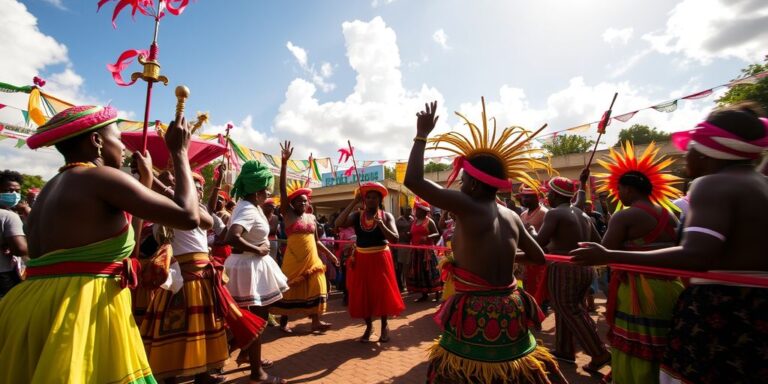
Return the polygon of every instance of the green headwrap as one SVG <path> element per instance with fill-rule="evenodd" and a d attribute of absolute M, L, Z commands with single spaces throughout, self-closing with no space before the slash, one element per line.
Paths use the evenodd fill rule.
<path fill-rule="evenodd" d="M 274 176 L 267 166 L 257 161 L 249 160 L 243 164 L 241 171 L 237 178 L 231 191 L 233 196 L 241 198 L 246 196 L 248 194 L 257 192 L 266 189 L 272 189 Z"/>

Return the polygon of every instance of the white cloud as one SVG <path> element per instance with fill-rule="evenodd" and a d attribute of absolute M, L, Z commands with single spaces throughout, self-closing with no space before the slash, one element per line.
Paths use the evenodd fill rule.
<path fill-rule="evenodd" d="M 701 90 L 701 86 L 695 82 L 690 82 L 684 89 L 668 94 L 658 94 L 652 89 L 645 88 L 626 82 L 603 82 L 593 85 L 587 84 L 582 77 L 576 77 L 571 79 L 566 87 L 551 94 L 542 106 L 531 105 L 522 89 L 506 85 L 501 87 L 498 96 L 486 97 L 486 109 L 488 118 L 495 117 L 499 128 L 515 125 L 535 130 L 545 123 L 549 123 L 546 132 L 560 131 L 598 120 L 606 109 L 614 92 L 620 92 L 613 110 L 613 117 L 666 100 Z M 601 141 L 610 145 L 614 144 L 618 138 L 619 131 L 634 124 L 644 124 L 669 132 L 688 129 L 704 118 L 714 106 L 715 95 L 703 100 L 691 101 L 679 100 L 677 112 L 669 113 L 658 112 L 654 110 L 642 110 L 626 123 L 613 119 Z M 476 124 L 480 123 L 480 100 L 459 105 L 459 111 Z M 578 133 L 596 140 L 596 126 L 592 125 L 590 132 Z M 452 129 L 465 131 L 457 122 Z"/>
<path fill-rule="evenodd" d="M 626 45 L 632 37 L 634 32 L 633 28 L 629 27 L 621 29 L 613 28 L 612 27 L 604 31 L 602 37 L 605 42 L 611 44 L 620 43 Z"/>
<path fill-rule="evenodd" d="M 65 10 L 68 9 L 64 6 L 63 1 L 64 0 L 43 0 L 46 2 L 61 10 Z"/>
<path fill-rule="evenodd" d="M 335 84 L 327 82 L 327 80 L 333 73 L 333 68 L 330 63 L 324 62 L 322 65 L 319 73 L 315 70 L 314 65 L 310 66 L 309 64 L 307 51 L 303 48 L 295 45 L 289 40 L 286 45 L 286 46 L 296 59 L 303 71 L 307 74 L 314 84 L 318 86 L 324 92 L 329 92 L 335 89 Z"/>
<path fill-rule="evenodd" d="M 650 49 L 645 49 L 634 54 L 626 59 L 619 61 L 615 63 L 609 63 L 608 67 L 611 71 L 609 75 L 610 78 L 616 78 L 624 74 L 634 67 L 644 58 L 649 55 L 653 51 Z"/>
<path fill-rule="evenodd" d="M 327 78 L 328 78 L 333 75 L 333 71 L 334 71 L 333 67 L 330 63 L 326 62 L 325 62 L 321 65 L 321 69 L 320 73 L 322 77 Z"/>
<path fill-rule="evenodd" d="M 763 26 L 768 25 L 768 3 L 763 0 L 742 0 L 738 1 L 720 0 L 682 0 L 670 13 L 664 30 L 652 32 L 643 36 L 651 45 L 654 50 L 664 54 L 681 54 L 687 58 L 706 64 L 715 58 L 736 58 L 749 62 L 761 60 L 765 53 L 765 48 L 768 44 L 768 30 Z"/>
<path fill-rule="evenodd" d="M 448 37 L 444 30 L 442 29 L 438 29 L 438 30 L 434 32 L 432 37 L 435 42 L 442 47 L 442 48 L 447 50 L 452 48 L 447 44 Z"/>
<path fill-rule="evenodd" d="M 372 7 L 377 7 L 381 5 L 387 5 L 392 3 L 397 0 L 373 0 L 371 4 Z"/>
<path fill-rule="evenodd" d="M 67 47 L 39 30 L 36 17 L 29 12 L 25 5 L 15 0 L 0 0 L 0 53 L 0 67 L 1 81 L 15 85 L 31 85 L 34 76 L 40 76 L 47 80 L 43 90 L 64 100 L 77 104 L 104 104 L 106 103 L 84 93 L 83 89 L 84 79 L 75 71 L 67 53 Z M 14 149 L 15 140 L 7 139 L 0 144 L 0 163 L 5 168 L 12 168 L 24 173 L 41 175 L 47 178 L 53 176 L 63 160 L 54 149 L 41 149 L 34 152 L 25 147 Z M 24 126 L 25 122 L 19 109 L 8 107 L 0 110 L 0 122 Z M 14 107 L 27 109 L 28 95 L 23 93 L 9 94 L 2 95 L 2 103 Z M 131 112 L 119 111 L 121 116 L 130 118 L 135 115 Z"/>
<path fill-rule="evenodd" d="M 308 81 L 300 78 L 294 79 L 287 88 L 285 98 L 275 118 L 271 135 L 301 144 L 296 153 L 301 159 L 311 152 L 334 156 L 337 149 L 343 147 L 349 138 L 358 150 L 359 159 L 406 158 L 411 143 L 408 139 L 415 134 L 415 113 L 422 109 L 425 101 L 437 99 L 441 106 L 444 98 L 436 89 L 423 85 L 418 90 L 408 90 L 403 87 L 400 56 L 395 33 L 379 16 L 368 22 L 360 21 L 345 22 L 342 26 L 350 66 L 356 73 L 356 83 L 353 91 L 342 100 L 322 103 L 315 96 L 318 87 Z M 445 115 L 445 110 L 441 109 L 441 114 Z"/>
<path fill-rule="evenodd" d="M 303 48 L 296 46 L 289 40 L 286 45 L 288 49 L 293 55 L 302 67 L 307 66 L 308 56 L 306 52 Z"/>

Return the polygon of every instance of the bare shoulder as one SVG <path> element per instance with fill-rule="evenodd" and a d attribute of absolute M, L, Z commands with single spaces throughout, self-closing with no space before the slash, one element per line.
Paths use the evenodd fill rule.
<path fill-rule="evenodd" d="M 522 226 L 522 221 L 519 215 L 514 211 L 505 207 L 499 206 L 499 216 L 509 223 L 511 224 L 518 225 Z"/>

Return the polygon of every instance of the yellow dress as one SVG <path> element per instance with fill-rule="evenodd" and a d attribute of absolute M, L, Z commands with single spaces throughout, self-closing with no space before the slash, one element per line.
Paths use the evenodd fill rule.
<path fill-rule="evenodd" d="M 0 302 L 0 383 L 86 383 L 155 384 L 137 327 L 131 313 L 131 295 L 129 289 L 121 288 L 119 275 L 123 269 L 122 260 L 130 255 L 134 247 L 133 231 L 128 227 L 115 237 L 80 247 L 54 251 L 28 262 L 28 279 L 15 287 Z"/>
<path fill-rule="evenodd" d="M 306 315 L 321 314 L 325 312 L 327 303 L 327 289 L 325 273 L 325 266 L 318 254 L 315 233 L 315 224 L 314 215 L 305 214 L 286 230 L 288 237 L 286 250 L 281 268 L 288 279 L 289 290 L 283 294 L 283 299 L 273 305 L 270 312 L 281 315 Z"/>

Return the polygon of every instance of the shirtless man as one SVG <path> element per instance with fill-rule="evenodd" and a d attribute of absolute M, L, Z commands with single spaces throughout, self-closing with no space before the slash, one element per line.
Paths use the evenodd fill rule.
<path fill-rule="evenodd" d="M 713 112 L 693 130 L 673 134 L 673 142 L 682 150 L 687 150 L 686 160 L 689 176 L 697 180 L 690 190 L 690 205 L 681 246 L 643 252 L 608 250 L 597 244 L 584 244 L 585 248 L 573 251 L 574 262 L 586 265 L 601 265 L 609 262 L 698 271 L 714 270 L 768 277 L 768 237 L 764 234 L 768 223 L 768 179 L 755 170 L 754 163 L 768 147 L 768 120 L 758 118 L 759 110 L 751 104 Z M 691 278 L 691 285 L 681 294 L 673 315 L 669 340 L 662 363 L 662 374 L 685 382 L 706 383 L 741 382 L 764 382 L 768 353 L 768 330 L 762 326 L 766 321 L 768 289 L 754 286 Z"/>
<path fill-rule="evenodd" d="M 516 251 L 521 248 L 532 263 L 544 264 L 544 253 L 525 229 L 519 217 L 512 211 L 496 204 L 496 187 L 480 181 L 479 178 L 497 184 L 508 184 L 506 163 L 500 157 L 476 152 L 460 158 L 464 163 L 460 191 L 443 188 L 423 177 L 423 162 L 426 138 L 436 125 L 436 101 L 417 115 L 417 131 L 405 178 L 405 186 L 434 206 L 451 211 L 457 216 L 453 242 L 454 260 L 445 267 L 451 276 L 448 281 L 455 284 L 456 294 L 448 298 L 439 311 L 443 334 L 431 349 L 428 381 L 457 383 L 476 382 L 505 382 L 526 379 L 534 383 L 550 383 L 548 374 L 559 377 L 559 371 L 554 360 L 544 347 L 538 346 L 526 323 L 540 314 L 533 299 L 517 287 L 513 273 Z M 488 312 L 493 303 L 503 303 L 495 308 L 499 317 L 489 319 Z M 498 333 L 499 322 L 510 324 L 503 334 Z"/>
<path fill-rule="evenodd" d="M 596 323 L 591 318 L 585 304 L 585 298 L 596 275 L 594 269 L 570 264 L 556 262 L 548 267 L 548 287 L 553 303 L 556 319 L 556 330 L 555 355 L 560 361 L 575 363 L 575 350 L 573 341 L 574 335 L 585 351 L 592 357 L 592 361 L 582 369 L 591 372 L 595 372 L 610 361 L 611 356 L 597 333 Z M 562 177 L 555 177 L 548 182 L 548 200 L 552 208 L 546 214 L 540 231 L 536 236 L 536 241 L 553 254 L 567 255 L 571 250 L 578 248 L 579 243 L 587 241 L 600 242 L 600 237 L 589 216 L 571 204 L 575 189 L 574 183 L 570 180 Z"/>

